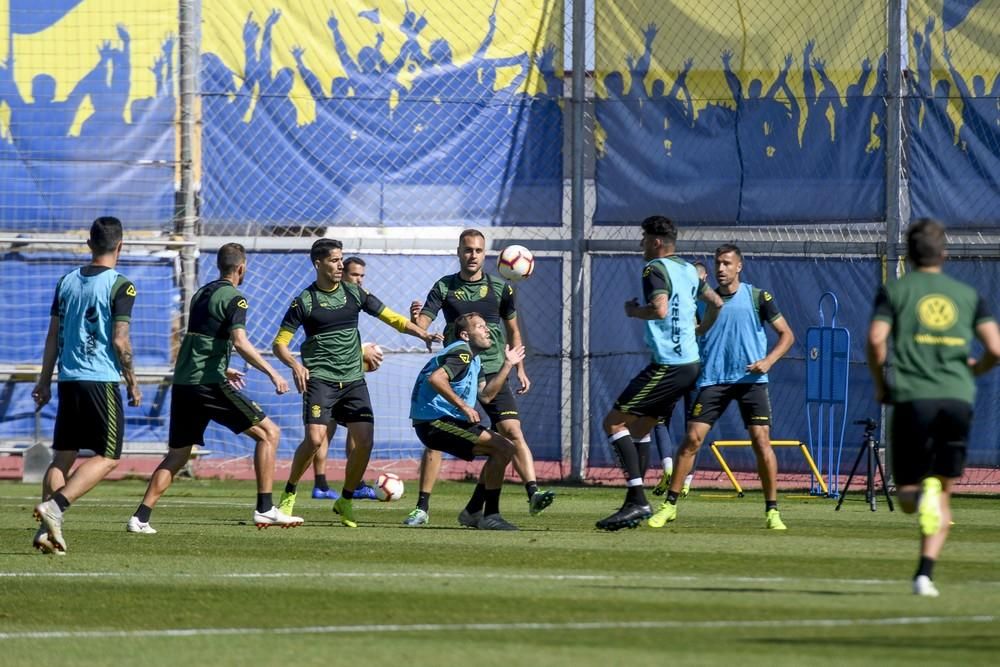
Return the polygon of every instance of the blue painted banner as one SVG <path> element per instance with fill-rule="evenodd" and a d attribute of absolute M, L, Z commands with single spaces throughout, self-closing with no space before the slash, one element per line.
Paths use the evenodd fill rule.
<path fill-rule="evenodd" d="M 206 4 L 201 81 L 203 104 L 203 220 L 206 225 L 252 222 L 268 225 L 334 224 L 428 225 L 561 224 L 562 181 L 561 38 L 561 3 L 529 0 L 457 7 L 454 3 L 347 0 L 325 14 L 297 3 L 234 2 Z"/>
<path fill-rule="evenodd" d="M 836 6 L 805 0 L 778 3 L 770 0 L 707 3 L 696 0 L 613 0 L 597 5 L 596 25 L 597 89 L 597 224 L 628 224 L 655 212 L 688 223 L 783 224 L 801 222 L 881 220 L 884 211 L 886 35 L 883 3 L 861 0 Z"/>

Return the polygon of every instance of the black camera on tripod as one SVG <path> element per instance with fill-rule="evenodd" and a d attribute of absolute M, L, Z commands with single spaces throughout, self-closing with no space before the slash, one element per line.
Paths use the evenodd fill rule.
<path fill-rule="evenodd" d="M 865 498 L 871 510 L 876 512 L 875 472 L 880 477 L 883 491 L 890 511 L 895 511 L 885 479 L 884 471 L 879 456 L 878 449 L 879 443 L 875 435 L 879 425 L 878 421 L 871 418 L 855 420 L 853 424 L 864 426 L 865 430 L 857 457 L 851 470 L 839 500 L 836 506 L 835 511 L 840 509 L 846 497 L 847 491 L 863 458 L 865 462 L 866 474 Z"/>
<path fill-rule="evenodd" d="M 870 434 L 877 430 L 879 426 L 879 422 L 871 418 L 866 418 L 868 419 L 856 420 L 853 423 L 856 425 L 861 425 L 865 426 L 865 430 L 866 434 Z"/>

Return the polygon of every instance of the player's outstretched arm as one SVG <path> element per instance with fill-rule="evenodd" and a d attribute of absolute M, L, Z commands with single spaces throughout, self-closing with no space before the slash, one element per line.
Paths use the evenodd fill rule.
<path fill-rule="evenodd" d="M 289 389 L 288 383 L 260 354 L 248 339 L 245 328 L 236 328 L 231 330 L 230 337 L 234 348 L 243 359 L 266 375 L 275 387 L 276 393 L 280 395 L 286 393 Z"/>
<path fill-rule="evenodd" d="M 419 338 L 424 341 L 427 347 L 430 352 L 433 342 L 439 342 L 443 341 L 443 336 L 439 333 L 431 334 L 422 327 L 412 321 L 393 311 L 387 307 L 383 307 L 378 315 L 379 320 L 394 328 L 401 333 L 404 333 Z M 411 303 L 411 317 L 413 306 Z M 418 320 L 421 317 L 427 316 L 418 316 Z"/>
<path fill-rule="evenodd" d="M 126 321 L 116 321 L 114 326 L 112 343 L 119 360 L 126 385 L 128 397 L 128 404 L 133 407 L 141 405 L 141 393 L 133 365 L 134 361 L 132 347 L 130 339 L 130 323 Z"/>
<path fill-rule="evenodd" d="M 61 319 L 57 316 L 51 316 L 44 347 L 41 371 L 38 382 L 32 392 L 32 396 L 38 411 L 51 400 L 51 382 L 58 356 L 58 333 Z"/>
<path fill-rule="evenodd" d="M 523 345 L 513 346 L 507 345 L 505 348 L 505 360 L 498 373 L 487 383 L 481 384 L 479 392 L 479 398 L 483 401 L 487 403 L 493 400 L 506 382 L 511 370 L 523 361 L 525 354 L 525 349 Z"/>
<path fill-rule="evenodd" d="M 442 396 L 450 403 L 459 409 L 470 423 L 478 423 L 480 419 L 478 412 L 472 407 L 466 404 L 454 391 L 450 384 L 448 376 L 443 368 L 438 368 L 428 377 L 428 382 L 433 389 Z"/>

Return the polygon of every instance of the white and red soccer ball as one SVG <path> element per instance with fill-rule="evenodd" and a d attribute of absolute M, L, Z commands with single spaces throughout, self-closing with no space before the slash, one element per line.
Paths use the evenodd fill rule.
<path fill-rule="evenodd" d="M 513 281 L 519 281 L 530 276 L 534 267 L 534 257 L 530 250 L 520 245 L 510 245 L 502 250 L 497 261 L 498 272 L 506 279 Z"/>
<path fill-rule="evenodd" d="M 399 500 L 404 494 L 404 484 L 401 478 L 393 473 L 381 473 L 377 479 L 374 485 L 376 497 L 381 501 L 386 502 Z"/>

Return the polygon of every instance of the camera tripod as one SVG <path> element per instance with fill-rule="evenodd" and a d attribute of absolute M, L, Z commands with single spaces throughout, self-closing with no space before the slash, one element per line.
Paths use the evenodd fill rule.
<path fill-rule="evenodd" d="M 866 500 L 869 504 L 870 510 L 874 512 L 877 508 L 876 503 L 875 481 L 873 473 L 873 465 L 877 471 L 882 484 L 882 489 L 888 505 L 889 511 L 895 511 L 886 482 L 883 467 L 878 455 L 878 442 L 874 436 L 879 424 L 873 419 L 854 421 L 854 424 L 865 426 L 863 441 L 855 461 L 834 511 L 839 511 L 846 497 L 847 491 L 863 457 L 866 459 Z"/>

